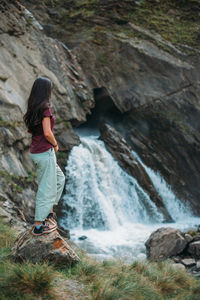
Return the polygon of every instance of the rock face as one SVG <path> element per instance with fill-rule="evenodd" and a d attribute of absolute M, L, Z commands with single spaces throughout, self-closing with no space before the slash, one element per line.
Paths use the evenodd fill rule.
<path fill-rule="evenodd" d="M 182 252 L 185 248 L 187 244 L 187 242 L 183 233 L 179 230 L 173 228 L 167 227 L 169 228 L 160 228 L 152 233 L 149 238 L 146 242 L 145 244 L 147 252 L 147 258 L 151 260 L 162 260 L 176 255 Z"/>
<path fill-rule="evenodd" d="M 0 190 L 3 191 L 4 198 L 14 202 L 21 209 L 28 212 L 28 214 L 34 214 L 34 201 L 29 200 L 35 198 L 36 187 L 35 168 L 28 154 L 30 142 L 30 136 L 27 131 L 23 122 L 23 115 L 26 109 L 26 100 L 29 96 L 30 90 L 35 79 L 40 76 L 45 76 L 51 79 L 53 86 L 53 90 L 51 99 L 52 109 L 56 118 L 55 135 L 62 152 L 56 156 L 63 170 L 66 163 L 66 159 L 72 147 L 80 143 L 79 137 L 73 132 L 72 125 L 86 121 L 86 113 L 90 113 L 90 109 L 94 104 L 91 91 L 86 84 L 86 79 L 75 57 L 64 43 L 46 36 L 42 27 L 28 10 L 17 1 L 7 1 L 3 0 L 0 4 L 0 83 L 0 176 Z"/>
<path fill-rule="evenodd" d="M 87 122 L 86 114 L 90 114 L 95 104 L 93 96 L 97 98 L 96 113 L 105 114 L 108 120 L 112 118 L 115 129 L 121 133 L 129 144 L 140 156 L 146 165 L 161 173 L 178 197 L 185 202 L 189 203 L 195 214 L 199 214 L 200 182 L 200 117 L 199 50 L 182 45 L 176 47 L 157 34 L 134 24 L 134 19 L 130 22 L 128 18 L 129 12 L 135 9 L 145 1 L 91 1 L 81 3 L 74 1 L 39 1 L 36 5 L 34 1 L 21 1 L 26 7 L 16 0 L 2 0 L 0 6 L 0 167 L 2 171 L 0 178 L 0 188 L 4 193 L 3 198 L 15 202 L 23 210 L 27 206 L 26 195 L 30 194 L 30 189 L 21 185 L 24 194 L 11 183 L 17 177 L 30 179 L 30 173 L 34 172 L 33 165 L 28 156 L 30 140 L 22 121 L 26 100 L 33 82 L 39 76 L 47 76 L 52 80 L 54 88 L 52 98 L 53 111 L 56 117 L 55 133 L 61 149 L 64 153 L 62 160 L 63 166 L 71 148 L 80 143 L 78 136 L 74 133 L 72 127 Z M 199 8 L 195 0 L 188 4 L 196 14 L 195 20 L 198 20 Z M 103 28 L 103 26 L 113 24 L 112 30 Z M 157 7 L 162 4 L 156 0 L 153 5 Z M 186 50 L 192 51 L 192 55 L 188 56 Z M 33 211 L 34 205 L 29 205 L 29 210 Z M 11 181 L 8 181 L 8 174 L 12 175 Z M 31 200 L 34 196 L 35 187 L 32 191 Z M 86 13 L 84 5 L 89 7 Z"/>
<path fill-rule="evenodd" d="M 149 196 L 151 200 L 155 203 L 160 212 L 164 215 L 164 221 L 173 221 L 167 210 L 161 198 L 158 194 L 150 178 L 141 164 L 132 152 L 131 148 L 120 134 L 111 126 L 107 124 L 105 124 L 100 127 L 101 136 L 100 137 L 105 143 L 108 149 L 116 160 L 117 160 L 120 166 L 125 170 L 132 176 L 137 179 L 138 183 Z"/>
<path fill-rule="evenodd" d="M 55 264 L 61 264 L 66 266 L 70 266 L 79 261 L 79 257 L 76 254 L 64 239 L 60 235 L 57 230 L 47 234 L 35 237 L 29 232 L 31 231 L 26 231 L 20 234 L 17 239 L 12 249 L 12 254 L 14 259 L 21 261 L 26 260 L 30 261 L 34 263 L 47 261 L 51 262 Z"/>

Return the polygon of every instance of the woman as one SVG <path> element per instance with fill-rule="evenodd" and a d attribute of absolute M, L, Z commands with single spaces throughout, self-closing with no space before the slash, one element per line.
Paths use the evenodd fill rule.
<path fill-rule="evenodd" d="M 65 177 L 63 173 L 57 164 L 55 154 L 59 149 L 53 133 L 53 129 L 55 121 L 55 118 L 52 114 L 50 105 L 51 89 L 52 85 L 50 80 L 41 76 L 35 80 L 28 101 L 28 106 L 26 114 L 24 116 L 24 121 L 27 127 L 28 132 L 32 134 L 32 140 L 30 148 L 30 155 L 37 168 L 38 189 L 36 196 L 35 219 L 35 223 L 32 230 L 32 234 L 36 236 L 51 232 L 57 228 L 57 224 L 55 220 L 55 214 L 53 211 L 53 206 L 57 204 L 61 196 L 64 187 Z"/>

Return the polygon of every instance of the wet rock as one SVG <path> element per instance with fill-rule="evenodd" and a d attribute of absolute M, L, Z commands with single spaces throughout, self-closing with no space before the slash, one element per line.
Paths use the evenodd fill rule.
<path fill-rule="evenodd" d="M 195 241 L 191 243 L 190 242 L 188 249 L 188 253 L 190 253 L 193 257 L 197 257 L 200 258 L 200 241 Z"/>
<path fill-rule="evenodd" d="M 117 160 L 120 166 L 138 181 L 139 184 L 143 189 L 149 196 L 151 200 L 155 203 L 158 209 L 164 216 L 164 221 L 173 221 L 167 210 L 161 198 L 158 194 L 150 178 L 141 164 L 132 152 L 130 147 L 122 136 L 111 126 L 107 124 L 103 124 L 100 128 L 101 135 L 100 137 L 105 143 L 108 149 L 116 160 Z"/>
<path fill-rule="evenodd" d="M 87 236 L 81 236 L 77 239 L 82 240 L 83 240 L 87 239 Z"/>
<path fill-rule="evenodd" d="M 57 230 L 50 233 L 39 236 L 33 236 L 30 231 L 26 231 L 20 234 L 17 239 L 12 249 L 12 253 L 13 257 L 16 261 L 22 261 L 26 260 L 34 263 L 39 262 L 48 261 L 55 264 L 61 264 L 66 266 L 70 266 L 79 261 L 79 258 L 73 250 L 68 244 L 60 235 Z"/>
<path fill-rule="evenodd" d="M 187 242 L 185 238 L 183 233 L 179 230 L 173 228 L 167 227 L 165 228 L 160 228 L 152 233 L 149 238 L 146 242 L 145 244 L 147 253 L 147 258 L 153 261 L 161 260 L 175 256 L 180 253 L 184 250 L 187 244 Z"/>

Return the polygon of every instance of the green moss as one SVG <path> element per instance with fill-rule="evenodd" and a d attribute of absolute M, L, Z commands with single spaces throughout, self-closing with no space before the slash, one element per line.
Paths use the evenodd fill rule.
<path fill-rule="evenodd" d="M 66 159 L 67 155 L 66 152 L 60 151 L 59 150 L 56 154 L 57 159 Z"/>
<path fill-rule="evenodd" d="M 180 1 L 166 0 L 167 1 L 145 0 L 137 4 L 133 1 L 126 0 L 124 4 L 122 3 L 109 3 L 107 7 L 106 4 L 96 0 L 78 1 L 73 1 L 68 0 L 52 1 L 48 0 L 46 3 L 55 8 L 60 12 L 59 17 L 56 18 L 55 23 L 57 27 L 57 31 L 66 36 L 66 32 L 68 36 L 75 37 L 75 32 L 79 35 L 86 31 L 88 32 L 88 37 L 97 32 L 111 32 L 116 31 L 117 33 L 124 32 L 129 37 L 135 37 L 149 39 L 148 37 L 133 30 L 127 33 L 127 29 L 130 26 L 126 24 L 130 22 L 152 31 L 159 33 L 164 39 L 169 41 L 175 45 L 184 44 L 198 48 L 200 48 L 199 42 L 200 20 L 199 16 L 200 10 L 199 1 L 197 0 Z M 166 51 L 172 51 L 171 49 L 152 39 L 159 47 Z M 102 45 L 102 42 L 94 36 L 93 42 L 98 45 Z M 194 53 L 194 50 L 184 50 L 190 54 Z M 99 18 L 102 19 L 102 24 L 99 26 Z"/>
<path fill-rule="evenodd" d="M 130 12 L 129 15 L 130 20 L 142 27 L 152 30 L 158 33 L 165 39 L 171 42 L 176 45 L 181 44 L 187 44 L 193 46 L 199 47 L 198 37 L 198 33 L 200 28 L 200 21 L 198 17 L 194 22 L 194 20 L 196 13 L 192 8 L 192 1 L 187 1 L 188 5 L 184 7 L 174 1 L 161 1 L 157 4 L 156 1 L 143 1 L 137 8 L 135 12 Z M 171 14 L 169 12 L 171 8 Z M 194 18 L 190 17 L 193 16 Z"/>
<path fill-rule="evenodd" d="M 109 59 L 106 55 L 105 53 L 99 53 L 96 58 L 96 66 L 99 67 L 104 66 L 109 64 Z"/>
<path fill-rule="evenodd" d="M 24 188 L 31 185 L 29 184 L 32 183 L 35 181 L 36 177 L 36 173 L 34 172 L 28 172 L 28 177 L 24 177 L 15 175 L 13 175 L 5 171 L 1 170 L 0 171 L 0 177 L 2 177 L 5 179 L 12 190 L 13 193 L 22 193 Z"/>
<path fill-rule="evenodd" d="M 58 117 L 56 119 L 56 124 L 60 124 L 62 123 L 67 127 L 65 128 L 71 129 L 72 127 L 71 122 L 70 121 L 66 121 L 65 119 Z"/>
<path fill-rule="evenodd" d="M 186 232 L 188 234 L 192 236 L 193 237 L 195 237 L 200 236 L 200 232 L 192 230 L 190 230 Z"/>
<path fill-rule="evenodd" d="M 19 126 L 19 122 L 15 122 L 7 121 L 3 120 L 0 116 L 0 127 L 4 127 L 13 129 L 14 128 L 18 127 Z"/>

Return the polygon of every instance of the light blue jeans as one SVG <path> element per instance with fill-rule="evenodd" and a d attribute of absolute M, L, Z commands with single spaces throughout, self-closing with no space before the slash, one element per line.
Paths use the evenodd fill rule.
<path fill-rule="evenodd" d="M 57 164 L 55 152 L 53 148 L 52 148 L 47 151 L 42 153 L 29 153 L 36 166 L 37 170 L 38 189 L 37 191 L 36 198 L 35 217 L 35 221 L 44 221 L 50 212 L 54 205 L 58 204 L 60 198 L 64 188 L 65 180 L 65 176 L 60 168 Z"/>

